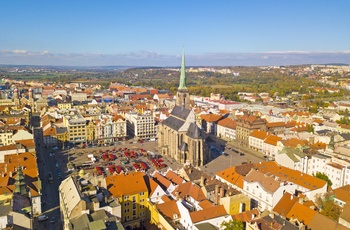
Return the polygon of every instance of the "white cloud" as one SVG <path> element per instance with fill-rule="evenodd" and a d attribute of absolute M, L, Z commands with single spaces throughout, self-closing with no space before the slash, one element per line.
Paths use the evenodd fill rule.
<path fill-rule="evenodd" d="M 29 52 L 26 50 L 13 50 L 12 52 L 15 54 L 26 54 Z"/>
<path fill-rule="evenodd" d="M 181 55 L 166 55 L 151 51 L 144 51 L 124 53 L 107 54 L 103 53 L 52 53 L 46 50 L 40 51 L 33 51 L 17 49 L 12 51 L 6 50 L 0 50 L 0 64 L 20 64 L 43 65 L 98 66 L 110 65 L 131 66 L 180 66 L 181 62 Z M 334 51 L 323 52 L 319 51 L 277 51 L 254 53 L 216 53 L 194 54 L 186 53 L 186 64 L 190 66 L 202 65 L 215 66 L 250 65 L 284 65 L 307 64 L 315 63 L 319 64 L 326 63 L 350 63 L 350 50 L 336 52 Z"/>

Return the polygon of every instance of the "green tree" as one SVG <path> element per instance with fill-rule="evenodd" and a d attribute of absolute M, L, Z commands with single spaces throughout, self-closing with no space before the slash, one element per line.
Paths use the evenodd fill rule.
<path fill-rule="evenodd" d="M 331 181 L 326 174 L 319 172 L 317 172 L 315 176 L 314 174 L 315 177 L 320 179 L 326 181 L 328 186 L 330 187 L 332 186 L 332 182 Z"/>
<path fill-rule="evenodd" d="M 308 127 L 307 132 L 314 133 L 314 126 L 312 124 L 308 124 Z"/>
<path fill-rule="evenodd" d="M 340 215 L 342 211 L 341 207 L 336 204 L 335 204 L 333 195 L 329 194 L 331 193 L 327 193 L 323 195 L 317 195 L 316 198 L 315 202 L 320 211 L 321 214 L 328 217 L 333 220 L 338 221 Z"/>
<path fill-rule="evenodd" d="M 225 229 L 226 230 L 243 230 L 244 228 L 243 222 L 239 220 L 231 220 L 227 222 L 225 221 L 221 224 L 221 228 Z"/>

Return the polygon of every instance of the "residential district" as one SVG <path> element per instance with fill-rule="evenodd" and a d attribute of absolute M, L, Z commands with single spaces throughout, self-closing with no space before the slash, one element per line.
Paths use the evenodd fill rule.
<path fill-rule="evenodd" d="M 346 99 L 330 103 L 328 107 L 314 114 L 281 101 L 275 103 L 268 94 L 238 93 L 241 98 L 270 98 L 268 104 L 225 100 L 220 94 L 212 94 L 208 97 L 190 95 L 186 83 L 185 59 L 183 55 L 177 92 L 173 96 L 166 90 L 121 84 L 112 82 L 108 90 L 102 90 L 99 85 L 86 85 L 82 83 L 44 83 L 37 81 L 22 81 L 5 78 L 1 81 L 0 118 L 0 229 L 191 229 L 195 230 L 226 229 L 289 229 L 337 230 L 350 228 L 350 125 L 336 123 L 349 113 L 350 101 Z M 338 86 L 334 85 L 327 89 L 336 90 Z"/>

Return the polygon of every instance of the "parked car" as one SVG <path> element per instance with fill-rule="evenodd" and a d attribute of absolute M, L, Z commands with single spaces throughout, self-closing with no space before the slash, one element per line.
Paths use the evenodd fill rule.
<path fill-rule="evenodd" d="M 38 220 L 39 222 L 48 220 L 49 219 L 47 215 L 40 215 L 39 217 L 38 215 Z"/>

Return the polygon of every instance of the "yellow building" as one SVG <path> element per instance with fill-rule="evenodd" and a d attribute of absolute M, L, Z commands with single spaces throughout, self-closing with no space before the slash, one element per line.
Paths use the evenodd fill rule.
<path fill-rule="evenodd" d="M 88 121 L 88 124 L 86 126 L 86 135 L 87 141 L 94 141 L 95 139 L 95 132 L 96 126 L 93 121 Z"/>
<path fill-rule="evenodd" d="M 106 177 L 106 185 L 109 191 L 113 197 L 118 199 L 118 200 L 121 205 L 121 222 L 126 229 L 139 228 L 146 219 L 148 219 L 148 189 L 144 179 L 144 173 L 140 172 L 132 172 L 127 174 L 123 174 Z"/>
<path fill-rule="evenodd" d="M 60 110 L 67 110 L 72 108 L 72 104 L 70 103 L 58 103 L 57 105 Z"/>
<path fill-rule="evenodd" d="M 5 146 L 13 144 L 12 135 L 13 137 L 13 132 L 11 131 L 4 130 L 0 130 L 0 146 Z"/>
<path fill-rule="evenodd" d="M 74 111 L 70 111 L 69 115 L 65 115 L 63 118 L 63 123 L 66 128 L 67 126 L 69 142 L 73 143 L 77 143 L 86 142 L 86 122 L 85 118 L 77 111 L 75 109 Z"/>
<path fill-rule="evenodd" d="M 241 193 L 234 195 L 220 198 L 220 204 L 223 205 L 227 213 L 231 215 L 237 214 L 242 212 L 250 210 L 251 203 L 249 197 Z"/>

